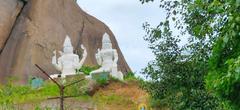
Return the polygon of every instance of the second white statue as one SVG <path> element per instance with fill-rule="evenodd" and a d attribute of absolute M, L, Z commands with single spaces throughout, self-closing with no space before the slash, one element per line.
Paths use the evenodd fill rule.
<path fill-rule="evenodd" d="M 117 66 L 118 59 L 118 55 L 117 50 L 112 48 L 112 44 L 109 36 L 106 32 L 103 36 L 102 41 L 102 47 L 101 51 L 99 48 L 96 54 L 96 58 L 97 62 L 101 67 L 100 68 L 96 70 L 91 72 L 90 75 L 91 78 L 92 76 L 92 74 L 96 74 L 104 72 L 109 72 L 111 76 L 120 80 L 123 80 L 123 75 L 121 71 L 118 71 Z"/>

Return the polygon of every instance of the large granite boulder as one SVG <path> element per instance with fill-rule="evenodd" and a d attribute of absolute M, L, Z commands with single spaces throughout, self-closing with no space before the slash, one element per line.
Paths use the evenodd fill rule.
<path fill-rule="evenodd" d="M 63 43 L 65 38 L 67 34 L 71 37 L 72 43 L 75 49 L 75 51 L 81 55 L 81 51 L 80 44 L 84 44 L 88 52 L 88 56 L 84 64 L 85 65 L 93 66 L 97 64 L 95 57 L 96 50 L 101 47 L 102 35 L 106 32 L 111 36 L 111 40 L 113 44 L 113 48 L 117 49 L 119 57 L 118 65 L 118 69 L 125 73 L 131 71 L 122 54 L 119 48 L 116 40 L 112 32 L 105 24 L 93 17 L 84 12 L 77 4 L 74 0 L 29 0 L 24 6 L 23 4 L 22 10 L 19 10 L 21 6 L 19 3 L 20 0 L 0 0 L 0 6 L 4 4 L 4 7 L 0 7 L 0 17 L 5 19 L 5 21 L 0 19 L 0 24 L 5 24 L 6 26 L 0 26 L 0 41 L 3 41 L 2 51 L 0 53 L 0 77 L 1 81 L 5 82 L 7 77 L 17 77 L 19 83 L 26 83 L 29 78 L 33 76 L 44 77 L 44 76 L 33 64 L 38 64 L 49 73 L 53 74 L 58 73 L 52 65 L 51 63 L 51 59 L 53 55 L 53 49 L 62 50 Z M 17 4 L 14 9 L 12 4 Z M 10 17 L 4 17 L 11 15 L 10 19 L 6 19 Z M 17 16 L 16 16 L 18 12 L 22 12 Z M 7 31 L 2 31 L 5 27 Z M 3 38 L 1 35 L 4 33 Z M 15 18 L 17 18 L 15 22 Z M 6 13 L 8 14 L 1 14 Z"/>

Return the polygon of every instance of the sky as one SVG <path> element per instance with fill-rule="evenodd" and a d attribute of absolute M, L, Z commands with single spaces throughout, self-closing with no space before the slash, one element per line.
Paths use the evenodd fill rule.
<path fill-rule="evenodd" d="M 118 42 L 120 48 L 126 60 L 133 72 L 139 73 L 143 70 L 142 69 L 146 67 L 149 61 L 154 60 L 154 56 L 151 51 L 148 47 L 148 42 L 146 42 L 143 38 L 146 34 L 142 27 L 143 23 L 147 22 L 151 24 L 152 26 L 156 26 L 161 21 L 165 18 L 166 15 L 164 11 L 159 8 L 157 3 L 150 3 L 142 5 L 140 1 L 138 0 L 78 0 L 77 2 L 81 8 L 89 14 L 95 17 L 105 23 L 113 32 Z"/>

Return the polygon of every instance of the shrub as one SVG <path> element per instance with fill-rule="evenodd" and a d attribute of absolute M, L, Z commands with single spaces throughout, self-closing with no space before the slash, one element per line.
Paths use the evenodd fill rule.
<path fill-rule="evenodd" d="M 87 85 L 88 81 L 87 80 L 83 80 L 66 88 L 65 89 L 65 94 L 69 96 L 77 96 L 84 95 L 87 91 Z M 74 77 L 70 78 L 67 79 L 67 83 L 70 83 L 81 80 L 82 79 L 84 79 L 84 76 L 80 74 L 76 75 Z"/>
<path fill-rule="evenodd" d="M 95 81 L 101 86 L 105 86 L 104 85 L 108 84 L 108 79 L 104 78 L 100 78 Z"/>
<path fill-rule="evenodd" d="M 136 79 L 135 75 L 136 74 L 132 72 L 128 72 L 124 77 L 124 80 L 135 79 Z"/>
<path fill-rule="evenodd" d="M 76 70 L 77 73 L 83 72 L 85 75 L 89 75 L 91 71 L 92 72 L 94 70 L 98 69 L 100 67 L 98 66 L 82 66 L 81 68 Z"/>

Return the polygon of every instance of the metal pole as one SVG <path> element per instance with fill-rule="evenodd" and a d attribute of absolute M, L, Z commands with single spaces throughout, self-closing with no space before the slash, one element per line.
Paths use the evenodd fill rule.
<path fill-rule="evenodd" d="M 64 102 L 63 104 L 64 100 L 64 87 L 65 86 L 61 85 L 60 92 L 60 110 L 64 110 Z"/>
<path fill-rule="evenodd" d="M 41 70 L 42 74 L 43 73 L 50 79 L 60 88 L 61 86 L 59 83 L 52 78 L 51 79 L 50 75 L 45 72 L 39 65 L 35 64 L 36 67 L 40 70 Z"/>
<path fill-rule="evenodd" d="M 43 73 L 49 78 L 58 86 L 60 93 L 60 110 L 64 110 L 64 102 L 63 104 L 64 99 L 63 101 L 64 95 L 64 86 L 61 84 L 60 84 L 52 78 L 51 79 L 50 75 L 45 72 L 41 67 L 36 64 L 35 65 L 40 71 L 41 69 L 42 74 Z"/>

